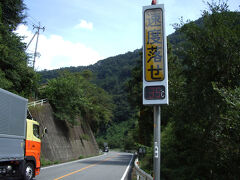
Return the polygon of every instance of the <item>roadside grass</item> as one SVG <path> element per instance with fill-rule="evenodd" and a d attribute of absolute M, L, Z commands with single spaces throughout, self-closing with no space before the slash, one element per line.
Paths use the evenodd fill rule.
<path fill-rule="evenodd" d="M 42 157 L 41 158 L 41 167 L 50 166 L 51 165 L 58 164 L 61 162 L 57 161 L 51 161 L 46 159 Z"/>

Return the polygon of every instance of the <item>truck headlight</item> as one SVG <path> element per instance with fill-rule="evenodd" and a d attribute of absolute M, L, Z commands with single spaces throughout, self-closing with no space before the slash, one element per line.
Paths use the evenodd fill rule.
<path fill-rule="evenodd" d="M 13 167 L 12 169 L 12 166 L 8 165 L 10 166 L 7 166 L 7 170 L 8 172 L 12 171 Z"/>

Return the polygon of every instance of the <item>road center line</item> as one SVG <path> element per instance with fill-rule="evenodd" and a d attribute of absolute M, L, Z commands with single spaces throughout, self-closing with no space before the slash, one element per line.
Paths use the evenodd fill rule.
<path fill-rule="evenodd" d="M 120 155 L 118 153 L 118 155 L 111 157 L 105 159 L 100 161 L 99 162 L 85 167 L 75 171 L 67 174 L 53 180 L 58 180 L 63 179 L 63 178 L 77 173 L 82 171 L 91 167 L 93 167 L 99 164 L 114 158 Z"/>

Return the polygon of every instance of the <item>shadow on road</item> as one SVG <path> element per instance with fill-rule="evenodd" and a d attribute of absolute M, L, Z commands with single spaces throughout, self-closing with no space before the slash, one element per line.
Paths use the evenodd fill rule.
<path fill-rule="evenodd" d="M 124 166 L 128 165 L 128 164 L 131 159 L 132 155 L 128 154 L 130 155 L 120 155 L 116 157 L 117 156 L 110 156 L 102 160 L 88 160 L 79 162 L 79 163 L 84 164 L 91 164 L 106 165 L 112 166 L 115 165 L 120 166 Z"/>
<path fill-rule="evenodd" d="M 22 178 L 10 177 L 0 177 L 0 180 L 22 180 Z M 33 180 L 36 180 L 34 177 Z"/>

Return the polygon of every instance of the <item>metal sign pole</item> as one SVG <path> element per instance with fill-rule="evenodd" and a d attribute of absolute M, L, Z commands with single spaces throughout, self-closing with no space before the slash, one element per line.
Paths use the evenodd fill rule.
<path fill-rule="evenodd" d="M 160 142 L 161 124 L 161 109 L 160 105 L 155 105 L 154 108 L 154 160 L 153 158 L 154 164 L 154 180 L 160 180 L 160 146 L 161 140 Z"/>
<path fill-rule="evenodd" d="M 143 105 L 154 105 L 154 155 L 153 159 L 154 163 L 154 180 L 160 180 L 160 151 L 161 115 L 161 110 L 160 105 L 167 104 L 169 103 L 168 92 L 168 77 L 167 54 L 167 45 L 165 29 L 165 15 L 164 4 L 157 4 L 157 0 L 152 0 L 152 6 L 143 6 L 143 70 Z"/>

